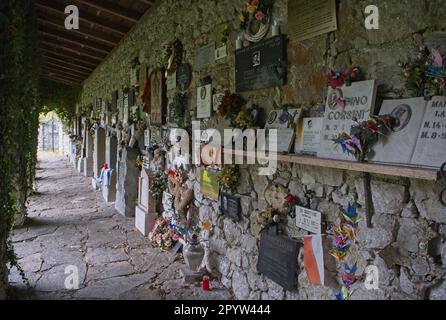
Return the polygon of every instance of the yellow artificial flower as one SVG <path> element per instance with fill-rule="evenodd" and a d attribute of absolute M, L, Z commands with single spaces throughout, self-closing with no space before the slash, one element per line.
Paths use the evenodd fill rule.
<path fill-rule="evenodd" d="M 246 6 L 247 11 L 251 14 L 255 12 L 256 10 L 256 6 L 250 5 L 252 4 L 247 4 L 247 8 Z"/>
<path fill-rule="evenodd" d="M 243 13 L 242 14 L 241 12 L 239 17 L 241 22 L 244 22 L 245 21 L 245 17 Z"/>

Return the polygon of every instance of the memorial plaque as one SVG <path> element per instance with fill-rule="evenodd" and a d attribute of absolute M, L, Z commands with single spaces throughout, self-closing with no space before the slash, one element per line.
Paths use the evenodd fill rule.
<path fill-rule="evenodd" d="M 220 206 L 222 213 L 228 216 L 234 221 L 238 221 L 240 220 L 240 216 L 241 208 L 240 198 L 232 195 L 222 191 L 221 196 L 221 202 Z"/>
<path fill-rule="evenodd" d="M 151 94 L 150 105 L 151 103 L 150 112 L 150 125 L 163 125 L 165 122 L 166 100 L 166 92 L 165 85 L 164 72 L 160 69 L 159 69 L 152 72 L 150 76 L 151 86 Z"/>
<path fill-rule="evenodd" d="M 181 90 L 183 91 L 188 89 L 190 85 L 192 78 L 192 72 L 191 68 L 189 64 L 183 64 L 178 67 L 176 77 L 177 87 Z"/>
<path fill-rule="evenodd" d="M 293 18 L 288 20 L 288 33 L 291 39 L 301 41 L 318 36 L 319 35 L 337 30 L 336 7 L 336 0 L 294 0 L 292 1 L 288 1 L 288 15 Z"/>
<path fill-rule="evenodd" d="M 205 118 L 209 118 L 211 115 L 212 93 L 212 86 L 213 85 L 210 84 L 203 86 L 197 88 L 197 112 L 196 117 L 199 119 Z"/>
<path fill-rule="evenodd" d="M 311 153 L 317 153 L 319 146 L 321 137 L 321 133 L 323 125 L 323 118 L 303 118 L 303 129 L 301 141 L 301 151 Z"/>
<path fill-rule="evenodd" d="M 286 290 L 295 290 L 296 271 L 298 260 L 299 245 L 297 241 L 285 236 L 281 236 L 271 235 L 263 231 L 260 241 L 259 255 L 257 265 L 257 270 L 268 278 L 280 285 Z"/>
<path fill-rule="evenodd" d="M 286 71 L 287 73 L 286 60 L 285 39 L 283 35 L 276 36 L 251 45 L 251 46 L 235 51 L 235 68 L 236 92 L 242 92 L 284 85 L 286 81 Z"/>
<path fill-rule="evenodd" d="M 446 161 L 446 97 L 440 96 L 435 96 L 428 102 L 415 150 L 412 159 L 412 164 L 414 164 L 426 167 L 440 168 Z"/>
<path fill-rule="evenodd" d="M 376 91 L 377 88 L 375 80 L 354 82 L 349 86 L 344 86 L 334 89 L 329 86 L 322 129 L 320 145 L 317 153 L 317 157 L 341 160 L 356 160 L 353 156 L 343 152 L 341 146 L 335 144 L 333 141 L 340 133 L 344 132 L 350 134 L 351 127 L 355 123 L 355 119 L 360 122 L 368 120 L 370 115 L 373 111 L 375 105 Z M 343 101 L 345 106 L 340 106 L 336 101 Z"/>
<path fill-rule="evenodd" d="M 201 170 L 200 175 L 200 191 L 203 195 L 203 196 L 212 200 L 218 201 L 219 195 L 219 190 L 218 173 L 210 170 Z"/>
<path fill-rule="evenodd" d="M 212 42 L 205 46 L 198 48 L 195 52 L 195 69 L 200 70 L 214 63 L 215 61 L 215 42 Z"/>
<path fill-rule="evenodd" d="M 172 90 L 176 88 L 177 84 L 176 72 L 175 72 L 172 74 L 167 76 L 166 82 L 166 86 L 168 91 Z"/>
<path fill-rule="evenodd" d="M 305 230 L 316 234 L 320 234 L 322 233 L 321 228 L 321 213 L 317 211 L 298 206 L 296 206 L 296 226 Z"/>
<path fill-rule="evenodd" d="M 396 120 L 396 125 L 393 132 L 379 140 L 373 148 L 374 153 L 371 160 L 379 162 L 409 164 L 412 158 L 425 112 L 426 108 L 426 102 L 424 97 L 416 98 L 392 100 L 384 100 L 380 111 L 380 115 L 392 115 Z"/>

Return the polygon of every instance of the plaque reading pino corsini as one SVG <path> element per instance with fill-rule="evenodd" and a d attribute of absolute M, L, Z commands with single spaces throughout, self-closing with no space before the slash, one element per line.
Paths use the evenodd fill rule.
<path fill-rule="evenodd" d="M 235 68 L 236 92 L 242 92 L 284 85 L 286 80 L 286 67 L 285 40 L 283 35 L 279 35 L 263 41 L 253 44 L 248 47 L 235 51 Z"/>
<path fill-rule="evenodd" d="M 295 283 L 297 262 L 298 258 L 299 246 L 297 241 L 285 236 L 274 236 L 265 232 L 261 235 L 259 253 L 257 265 L 257 270 L 264 275 L 281 286 L 286 290 L 293 290 Z"/>
<path fill-rule="evenodd" d="M 431 99 L 428 103 L 415 149 L 412 159 L 412 164 L 429 167 L 439 168 L 442 164 L 446 162 L 446 97 L 436 96 Z"/>
<path fill-rule="evenodd" d="M 342 160 L 354 160 L 354 158 L 343 152 L 341 147 L 332 142 L 341 132 L 349 133 L 353 124 L 357 122 L 367 121 L 375 105 L 376 93 L 376 84 L 375 80 L 369 80 L 367 81 L 354 82 L 349 86 L 344 86 L 334 89 L 329 87 L 324 116 L 320 145 L 317 154 L 318 157 Z"/>

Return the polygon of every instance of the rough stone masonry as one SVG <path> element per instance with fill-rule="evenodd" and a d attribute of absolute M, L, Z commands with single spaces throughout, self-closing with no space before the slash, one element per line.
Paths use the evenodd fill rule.
<path fill-rule="evenodd" d="M 378 96 L 382 98 L 408 97 L 398 63 L 416 55 L 420 46 L 426 44 L 442 46 L 446 27 L 446 8 L 443 0 L 426 1 L 418 0 L 387 1 L 377 0 L 373 3 L 380 8 L 380 30 L 367 31 L 364 27 L 364 8 L 370 3 L 362 0 L 339 0 L 338 5 L 338 31 L 298 43 L 291 40 L 288 44 L 288 82 L 284 87 L 254 91 L 244 94 L 245 98 L 268 111 L 287 103 L 308 105 L 322 102 L 326 85 L 325 67 L 345 68 L 357 64 L 365 71 L 367 79 L 377 79 L 379 86 Z M 279 184 L 308 203 L 310 207 L 323 213 L 323 220 L 336 224 L 339 220 L 339 209 L 356 200 L 364 206 L 364 196 L 361 176 L 350 172 L 281 163 L 277 175 L 267 177 L 258 175 L 256 166 L 242 167 L 238 192 L 242 197 L 243 219 L 236 223 L 219 214 L 218 204 L 202 197 L 197 179 L 192 171 L 190 178 L 195 179 L 195 203 L 199 208 L 200 221 L 210 220 L 214 228 L 202 233 L 207 249 L 206 264 L 239 299 L 333 299 L 333 291 L 339 287 L 334 280 L 336 273 L 335 264 L 326 256 L 327 285 L 323 287 L 309 287 L 302 264 L 298 276 L 298 286 L 292 291 L 287 291 L 258 273 L 255 268 L 258 252 L 259 228 L 253 213 L 255 209 L 263 209 L 268 205 L 265 199 L 271 188 Z M 367 229 L 363 218 L 358 231 L 359 239 L 352 248 L 347 263 L 357 262 L 360 275 L 368 264 L 379 268 L 379 290 L 367 290 L 362 282 L 358 283 L 352 299 L 446 299 L 446 209 L 438 203 L 439 186 L 433 183 L 417 180 L 403 180 L 372 175 L 372 188 L 375 211 L 372 229 Z M 108 58 L 85 82 L 82 94 L 82 105 L 93 103 L 96 97 L 111 97 L 112 91 L 128 86 L 131 60 L 138 56 L 142 63 L 155 67 L 163 66 L 163 44 L 176 38 L 182 41 L 185 51 L 185 61 L 191 64 L 194 70 L 194 50 L 206 44 L 211 40 L 217 25 L 230 21 L 235 30 L 238 26 L 238 13 L 245 0 L 214 1 L 164 0 L 144 17 Z M 200 71 L 194 71 L 188 106 L 192 111 L 196 105 L 196 89 L 200 78 L 210 75 L 217 91 L 234 90 L 234 48 L 236 32 L 228 43 L 228 57 Z M 287 0 L 276 0 L 273 16 L 282 22 L 282 32 L 287 33 Z M 302 235 L 291 219 L 286 230 L 290 236 Z M 223 128 L 227 123 L 211 118 L 206 125 L 212 128 Z"/>

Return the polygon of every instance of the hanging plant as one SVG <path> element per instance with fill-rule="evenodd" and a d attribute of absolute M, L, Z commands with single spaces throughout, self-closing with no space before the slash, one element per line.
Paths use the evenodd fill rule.
<path fill-rule="evenodd" d="M 179 128 L 184 128 L 185 124 L 184 116 L 187 104 L 188 96 L 188 92 L 179 92 L 174 96 L 173 101 L 170 106 L 171 110 L 173 110 L 173 119 L 175 123 Z"/>
<path fill-rule="evenodd" d="M 421 47 L 417 58 L 406 63 L 399 63 L 403 70 L 403 75 L 406 79 L 406 88 L 413 94 L 417 96 L 423 96 L 446 95 L 446 65 L 445 60 L 438 50 L 434 50 L 431 52 L 425 47 Z"/>
<path fill-rule="evenodd" d="M 150 188 L 150 192 L 154 197 L 155 199 L 160 200 L 162 199 L 163 193 L 167 188 L 167 176 L 165 172 L 164 171 L 159 173 L 158 173 L 152 181 Z"/>
<path fill-rule="evenodd" d="M 232 166 L 225 166 L 224 168 L 219 174 L 217 179 L 221 187 L 225 190 L 232 192 L 234 192 L 238 184 L 239 176 L 239 167 L 235 165 L 230 165 Z"/>

